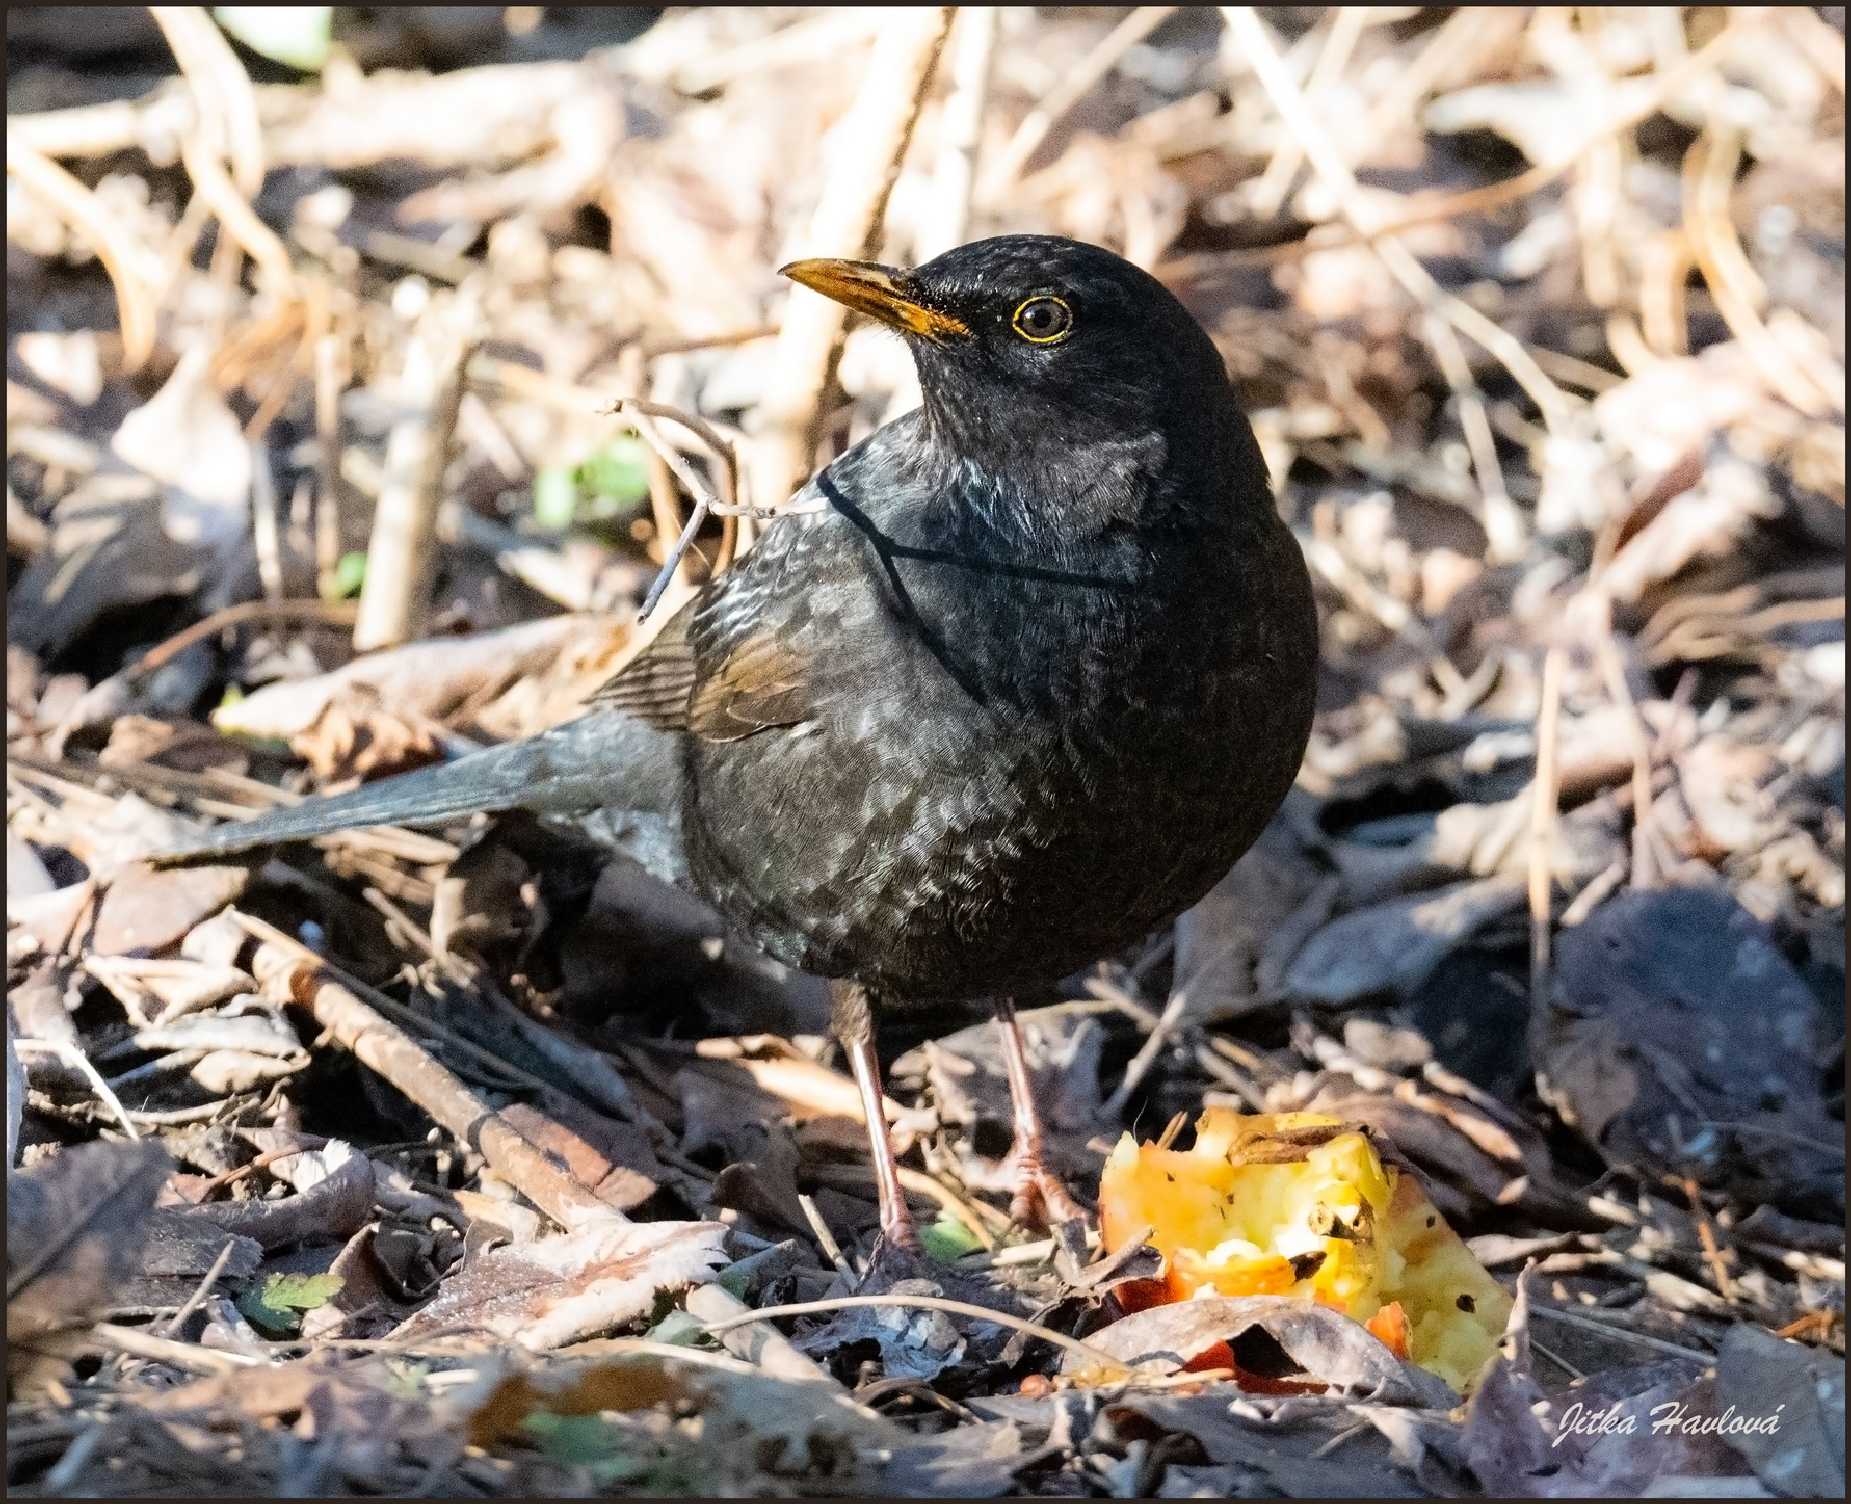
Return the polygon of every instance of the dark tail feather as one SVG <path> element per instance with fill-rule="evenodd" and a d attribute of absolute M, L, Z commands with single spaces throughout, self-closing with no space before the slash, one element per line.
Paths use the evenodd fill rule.
<path fill-rule="evenodd" d="M 431 767 L 203 832 L 196 838 L 153 855 L 161 863 L 240 853 L 259 847 L 375 825 L 422 826 L 476 813 L 522 809 L 562 815 L 609 805 L 646 812 L 672 809 L 678 768 L 673 737 L 621 714 L 595 713 L 537 737 L 488 749 L 445 765 Z"/>

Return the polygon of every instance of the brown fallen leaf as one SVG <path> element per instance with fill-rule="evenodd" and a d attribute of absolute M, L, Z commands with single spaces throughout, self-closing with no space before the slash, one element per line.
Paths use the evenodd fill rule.
<path fill-rule="evenodd" d="M 1087 1336 L 1087 1343 L 1113 1356 L 1134 1371 L 1160 1375 L 1177 1372 L 1219 1343 L 1233 1343 L 1255 1328 L 1272 1338 L 1290 1362 L 1292 1376 L 1388 1402 L 1447 1408 L 1457 1402 L 1454 1392 L 1440 1378 L 1396 1357 L 1366 1327 L 1334 1310 L 1308 1302 L 1263 1296 L 1244 1297 L 1200 1297 L 1139 1311 Z M 1078 1376 L 1087 1361 L 1072 1353 L 1063 1362 L 1064 1371 Z"/>
<path fill-rule="evenodd" d="M 9 1174 L 7 1188 L 7 1334 L 10 1364 L 39 1335 L 86 1326 L 115 1301 L 120 1283 L 138 1271 L 149 1232 L 148 1214 L 173 1165 L 165 1151 L 153 1143 L 105 1141 L 65 1148 L 34 1167 Z"/>
<path fill-rule="evenodd" d="M 659 1292 L 677 1289 L 705 1277 L 726 1261 L 723 1225 L 709 1222 L 627 1223 L 613 1217 L 610 1223 L 595 1223 L 519 1247 L 498 1247 L 483 1253 L 446 1281 L 438 1297 L 395 1331 L 395 1338 L 411 1341 L 463 1327 L 476 1329 L 536 1352 L 615 1329 L 650 1311 Z"/>
<path fill-rule="evenodd" d="M 109 883 L 103 895 L 88 946 L 90 953 L 108 956 L 166 949 L 177 942 L 195 925 L 241 897 L 252 877 L 249 867 L 241 865 L 209 865 L 157 869 L 144 862 L 135 862 L 120 870 Z"/>
<path fill-rule="evenodd" d="M 306 758 L 321 758 L 329 768 L 366 755 L 377 765 L 415 748 L 434 725 L 450 725 L 498 738 L 532 734 L 569 717 L 602 681 L 630 629 L 614 614 L 558 616 L 474 636 L 430 640 L 367 655 L 327 674 L 264 687 L 214 712 L 213 725 L 226 734 L 285 741 Z M 374 750 L 366 753 L 361 743 L 368 737 Z M 356 763 L 348 772 L 367 771 Z"/>
<path fill-rule="evenodd" d="M 312 1236 L 345 1238 L 357 1231 L 373 1213 L 375 1177 L 371 1161 L 348 1144 L 337 1141 L 278 1160 L 273 1167 L 290 1181 L 297 1194 L 276 1201 L 258 1200 L 207 1203 L 193 1209 L 190 1215 L 252 1240 L 269 1250 Z"/>
<path fill-rule="evenodd" d="M 1543 1096 L 1615 1165 L 1681 1176 L 1758 1201 L 1769 1200 L 1804 1211 L 1810 1205 L 1842 1214 L 1845 1164 L 1841 1125 L 1828 1114 L 1818 1075 L 1819 1002 L 1760 922 L 1726 893 L 1708 889 L 1669 888 L 1617 895 L 1560 937 L 1551 993 L 1531 1022 L 1532 1051 Z"/>
<path fill-rule="evenodd" d="M 1390 994 L 1405 995 L 1415 989 L 1454 948 L 1465 945 L 1480 929 L 1519 908 L 1524 893 L 1520 879 L 1496 877 L 1452 885 L 1432 893 L 1394 899 L 1341 916 L 1314 934 L 1288 967 L 1284 985 L 1292 997 L 1335 1005 Z"/>
<path fill-rule="evenodd" d="M 509 1102 L 500 1111 L 515 1129 L 614 1210 L 631 1212 L 655 1194 L 660 1169 L 646 1134 L 638 1128 L 583 1110 L 575 1100 L 561 1093 L 547 1101 L 545 1111 L 523 1102 Z"/>

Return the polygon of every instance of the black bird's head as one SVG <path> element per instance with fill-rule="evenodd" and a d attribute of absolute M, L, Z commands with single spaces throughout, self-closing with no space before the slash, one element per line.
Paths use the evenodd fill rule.
<path fill-rule="evenodd" d="M 1204 330 L 1168 289 L 1137 266 L 1102 248 L 1051 235 L 1004 235 L 955 248 L 908 272 L 860 261 L 820 259 L 791 262 L 782 274 L 899 330 L 915 355 L 930 436 L 985 473 L 1028 481 L 1041 496 L 1092 495 L 1100 522 L 1150 522 L 1152 512 L 1185 499 L 1224 508 L 1230 490 L 1267 492 L 1250 431 L 1235 406 L 1223 362 Z M 1201 483 L 1218 474 L 1225 480 L 1220 487 Z"/>

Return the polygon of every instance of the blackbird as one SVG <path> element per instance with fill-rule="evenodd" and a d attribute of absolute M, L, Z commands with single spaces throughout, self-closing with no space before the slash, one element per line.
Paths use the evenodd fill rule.
<path fill-rule="evenodd" d="M 1309 736 L 1318 630 L 1304 559 L 1274 507 L 1261 454 L 1207 333 L 1159 281 L 1107 250 L 1051 236 L 1008 235 L 964 245 L 909 271 L 832 258 L 792 262 L 785 276 L 899 330 L 916 360 L 923 404 L 844 452 L 802 489 L 739 564 L 704 587 L 572 722 L 526 740 L 212 831 L 173 857 L 214 855 L 371 824 L 423 825 L 482 811 L 527 810 L 694 890 L 772 957 L 832 980 L 833 1021 L 865 1104 L 887 1243 L 917 1246 L 883 1120 L 873 1018 L 881 1011 L 993 1000 L 1014 1104 L 1016 1215 L 1066 1223 L 1084 1212 L 1050 1168 L 1012 1002 L 1139 938 L 1198 899 L 1253 842 L 1290 787 Z"/>

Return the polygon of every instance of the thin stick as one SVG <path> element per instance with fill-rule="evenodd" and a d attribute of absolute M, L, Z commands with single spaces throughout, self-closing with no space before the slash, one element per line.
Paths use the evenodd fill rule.
<path fill-rule="evenodd" d="M 1437 316 L 1427 320 L 1426 336 L 1458 405 L 1461 425 L 1482 495 L 1483 522 L 1487 536 L 1489 562 L 1510 564 L 1522 558 L 1527 544 L 1522 516 L 1507 493 L 1483 394 L 1472 374 L 1453 328 Z"/>
<path fill-rule="evenodd" d="M 116 1118 L 127 1138 L 137 1141 L 141 1137 L 125 1108 L 109 1085 L 75 1043 L 20 1035 L 13 1040 L 16 1051 L 54 1055 L 83 1075 L 96 1096 Z"/>
<path fill-rule="evenodd" d="M 771 1326 L 752 1331 L 744 1330 L 755 1313 L 721 1284 L 711 1283 L 692 1287 L 683 1299 L 686 1311 L 704 1322 L 734 1323 L 739 1329 L 722 1336 L 722 1343 L 736 1357 L 753 1364 L 762 1371 L 784 1379 L 824 1386 L 847 1399 L 847 1393 L 820 1365 L 797 1349 L 784 1335 Z"/>
<path fill-rule="evenodd" d="M 1050 1237 L 1035 1242 L 1014 1245 L 991 1252 L 973 1253 L 958 1260 L 955 1267 L 960 1270 L 975 1271 L 1003 1267 L 1051 1262 L 1060 1246 L 1057 1239 Z"/>
<path fill-rule="evenodd" d="M 1530 1314 L 1601 1334 L 1618 1341 L 1658 1351 L 1673 1356 L 1694 1359 L 1708 1365 L 1714 1361 L 1714 1355 L 1695 1348 L 1683 1346 L 1592 1319 L 1579 1313 L 1543 1306 L 1531 1306 Z"/>
<path fill-rule="evenodd" d="M 92 192 L 82 182 L 54 162 L 14 138 L 9 129 L 6 145 L 7 174 L 14 176 L 89 242 L 109 279 L 116 299 L 124 363 L 130 372 L 139 370 L 151 353 L 155 342 L 157 294 L 140 268 L 151 254 L 132 237 L 119 218 L 105 211 Z"/>
<path fill-rule="evenodd" d="M 38 1486 L 44 1490 L 47 1497 L 79 1497 L 76 1485 L 111 1428 L 103 1419 L 93 1417 L 86 1420 L 57 1463 L 43 1474 Z"/>
<path fill-rule="evenodd" d="M 1553 851 L 1558 801 L 1558 729 L 1566 651 L 1554 645 L 1545 654 L 1536 736 L 1537 766 L 1531 810 L 1528 859 L 1528 896 L 1530 920 L 1530 974 L 1532 1005 L 1539 1009 L 1546 1004 L 1549 985 Z"/>
<path fill-rule="evenodd" d="M 228 1235 L 224 1244 L 208 1271 L 185 1302 L 166 1323 L 160 1336 L 175 1340 L 187 1321 L 201 1306 L 224 1271 L 237 1245 L 235 1237 Z"/>
<path fill-rule="evenodd" d="M 1813 371 L 1808 362 L 1796 360 L 1763 319 L 1758 309 L 1766 291 L 1742 248 L 1729 205 L 1741 156 L 1741 138 L 1735 128 L 1710 125 L 1686 155 L 1683 184 L 1688 241 L 1720 314 L 1771 389 L 1804 414 L 1813 417 L 1846 410 L 1845 369 L 1827 359 L 1828 372 Z"/>
<path fill-rule="evenodd" d="M 198 7 L 154 6 L 149 12 L 165 37 L 186 80 L 194 103 L 194 123 L 181 137 L 180 156 L 198 197 L 204 199 L 226 232 L 225 245 L 234 245 L 250 256 L 266 285 L 283 296 L 294 296 L 295 276 L 282 238 L 256 215 L 248 200 L 260 191 L 265 173 L 257 109 L 249 79 L 224 36 Z"/>
<path fill-rule="evenodd" d="M 1709 1269 L 1716 1284 L 1718 1294 L 1728 1302 L 1736 1299 L 1734 1283 L 1728 1271 L 1725 1257 L 1706 1209 L 1703 1204 L 1700 1189 L 1693 1178 L 1686 1176 L 1678 1179 L 1676 1183 L 1686 1196 L 1695 1222 L 1705 1264 Z"/>
<path fill-rule="evenodd" d="M 340 394 L 343 381 L 343 344 L 340 335 L 326 332 L 317 341 L 313 355 L 314 414 L 317 446 L 314 538 L 317 590 L 328 594 L 332 591 L 341 551 L 338 481 L 340 470 Z"/>
<path fill-rule="evenodd" d="M 187 138 L 181 144 L 181 159 L 198 195 L 205 200 L 232 242 L 249 255 L 258 268 L 263 284 L 281 296 L 295 295 L 295 277 L 286 248 L 280 237 L 258 217 L 215 156 L 203 149 L 195 139 Z"/>
<path fill-rule="evenodd" d="M 261 188 L 265 174 L 262 137 L 254 90 L 230 43 L 199 7 L 153 6 L 149 11 L 170 47 L 190 89 L 196 119 L 190 135 L 211 137 L 210 145 L 230 163 L 239 192 L 254 196 Z"/>
<path fill-rule="evenodd" d="M 1115 1121 L 1121 1117 L 1128 1099 L 1151 1069 L 1186 1013 L 1190 999 L 1190 987 L 1185 983 L 1174 991 L 1157 1021 L 1127 1067 L 1123 1079 L 1101 1107 L 1101 1116 L 1107 1121 Z"/>
<path fill-rule="evenodd" d="M 408 413 L 393 427 L 387 441 L 384 484 L 377 505 L 353 643 L 357 652 L 402 644 L 413 637 L 429 591 L 442 479 L 460 405 L 467 351 L 464 327 L 473 314 L 460 308 L 451 328 L 429 324 L 409 340 L 396 395 Z"/>
<path fill-rule="evenodd" d="M 1308 76 L 1305 90 L 1308 98 L 1316 100 L 1333 88 L 1342 74 L 1367 21 L 1367 9 L 1359 6 L 1342 6 L 1325 13 L 1332 18 L 1330 31 Z M 1281 138 L 1268 165 L 1255 185 L 1249 209 L 1257 220 L 1270 220 L 1278 215 L 1304 157 L 1301 144 L 1289 133 Z M 1379 139 L 1371 135 L 1363 139 L 1371 141 Z"/>
<path fill-rule="evenodd" d="M 316 1136 L 303 1135 L 304 1142 L 288 1147 L 266 1151 L 245 1164 L 212 1178 L 199 1188 L 197 1203 L 203 1204 L 210 1195 L 282 1160 L 326 1146 L 327 1140 L 320 1139 L 312 1143 L 306 1141 Z"/>
<path fill-rule="evenodd" d="M 739 501 L 739 468 L 736 449 L 732 441 L 702 415 L 665 404 L 627 396 L 612 404 L 606 411 L 627 415 L 640 414 L 673 422 L 695 434 L 721 464 L 724 478 L 721 494 L 712 504 L 716 513 L 722 515 Z M 676 469 L 677 477 L 684 477 L 684 469 Z M 669 449 L 664 455 L 665 462 L 674 463 L 668 460 Z M 685 470 L 685 475 L 692 476 L 693 472 Z"/>
<path fill-rule="evenodd" d="M 984 1203 L 962 1197 L 931 1175 L 902 1165 L 897 1172 L 901 1189 L 932 1202 L 965 1224 L 988 1251 L 996 1246 L 990 1228 L 1005 1232 L 1012 1224 L 1007 1216 Z M 823 1184 L 843 1188 L 879 1184 L 872 1166 L 846 1164 L 817 1166 L 807 1173 Z"/>
<path fill-rule="evenodd" d="M 1331 143 L 1284 64 L 1268 28 L 1251 6 L 1223 6 L 1223 18 L 1287 128 L 1297 136 L 1308 162 L 1334 192 L 1344 218 L 1367 240 L 1376 228 L 1362 212 L 1355 175 Z M 1531 398 L 1550 426 L 1577 407 L 1550 379 L 1518 340 L 1464 301 L 1446 292 L 1407 249 L 1396 241 L 1373 242 L 1373 248 L 1385 266 L 1417 304 L 1447 322 L 1496 358 Z"/>
<path fill-rule="evenodd" d="M 938 159 L 935 165 L 934 212 L 918 232 L 917 254 L 923 260 L 961 244 L 966 240 L 984 122 L 987 117 L 999 8 L 993 5 L 959 6 L 951 43 L 948 92 L 938 121 Z"/>
<path fill-rule="evenodd" d="M 896 180 L 951 23 L 954 7 L 897 10 L 876 43 L 852 109 L 829 133 L 826 186 L 803 241 L 803 254 L 869 259 L 877 254 L 888 197 Z M 762 428 L 757 450 L 753 495 L 775 506 L 790 496 L 810 473 L 824 397 L 833 381 L 848 310 L 828 299 L 799 295 L 787 302 L 767 397 L 757 410 Z"/>
<path fill-rule="evenodd" d="M 596 1221 L 628 1220 L 554 1163 L 411 1036 L 351 990 L 335 981 L 321 959 L 266 922 L 249 915 L 233 914 L 236 921 L 263 942 L 253 966 L 261 980 L 310 1012 L 334 1039 L 419 1106 L 458 1141 L 482 1155 L 488 1165 L 561 1226 L 569 1229 Z"/>
<path fill-rule="evenodd" d="M 707 1334 L 715 1335 L 752 1322 L 804 1315 L 827 1314 L 849 1308 L 918 1308 L 975 1318 L 1038 1338 L 1073 1353 L 1110 1372 L 1126 1372 L 1126 1365 L 1119 1359 L 1087 1343 L 1034 1322 L 972 1303 L 939 1297 L 889 1294 L 842 1297 L 767 1307 L 706 1325 Z"/>
<path fill-rule="evenodd" d="M 253 542 L 264 599 L 273 602 L 281 600 L 286 594 L 281 562 L 279 504 L 273 472 L 270 467 L 267 445 L 251 441 L 252 473 L 251 497 Z"/>
<path fill-rule="evenodd" d="M 1597 596 L 1598 610 L 1596 653 L 1611 700 L 1624 712 L 1632 766 L 1633 815 L 1630 886 L 1643 890 L 1655 885 L 1658 870 L 1651 846 L 1652 782 L 1652 754 L 1649 735 L 1635 702 L 1612 626 L 1610 598 L 1603 591 Z"/>
<path fill-rule="evenodd" d="M 161 667 L 186 649 L 228 628 L 253 621 L 303 620 L 334 625 L 351 625 L 357 616 L 358 606 L 354 602 L 299 599 L 243 601 L 214 612 L 150 649 L 121 671 L 123 679 L 133 682 Z"/>
<path fill-rule="evenodd" d="M 670 585 L 677 577 L 681 564 L 711 509 L 704 486 L 696 493 L 696 501 L 674 542 L 665 554 L 662 565 L 639 607 L 638 624 L 648 620 Z M 633 418 L 638 432 L 651 447 L 660 463 L 667 465 L 668 449 L 642 418 Z M 658 525 L 671 519 L 661 515 L 669 503 L 665 495 L 657 503 Z M 652 483 L 652 499 L 658 488 Z"/>
<path fill-rule="evenodd" d="M 650 414 L 668 417 L 709 440 L 723 459 L 733 463 L 730 448 L 703 420 L 664 406 L 627 398 L 618 400 L 608 411 L 626 416 L 641 437 L 695 500 L 695 505 L 644 598 L 639 611 L 639 622 L 647 620 L 674 578 L 679 565 L 709 515 L 769 518 L 779 514 L 721 501 L 673 446 L 669 445 L 651 421 Z M 736 488 L 736 476 L 728 482 Z"/>
<path fill-rule="evenodd" d="M 798 1201 L 819 1248 L 838 1273 L 845 1278 L 853 1278 L 855 1271 L 843 1253 L 838 1241 L 815 1203 L 814 1198 L 804 1193 L 798 1193 Z"/>
<path fill-rule="evenodd" d="M 251 1368 L 271 1366 L 266 1358 L 159 1337 L 140 1328 L 126 1327 L 106 1323 L 93 1326 L 87 1332 L 68 1334 L 55 1343 L 76 1355 L 99 1344 L 124 1354 L 174 1366 L 186 1371 L 208 1376 L 227 1377 Z M 34 1339 L 34 1346 L 47 1351 L 45 1338 Z"/>
<path fill-rule="evenodd" d="M 1056 124 L 1110 72 L 1129 50 L 1147 37 L 1178 8 L 1173 5 L 1142 6 L 1128 14 L 1075 68 L 1058 82 L 1026 117 L 985 178 L 979 197 L 985 203 L 994 202 L 1007 192 L 1022 169 Z"/>

